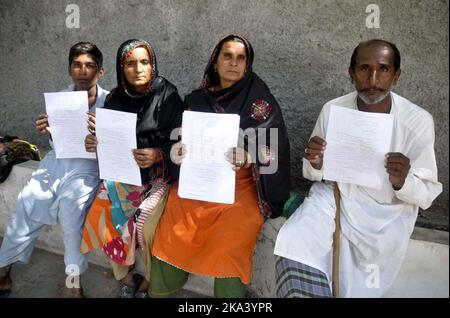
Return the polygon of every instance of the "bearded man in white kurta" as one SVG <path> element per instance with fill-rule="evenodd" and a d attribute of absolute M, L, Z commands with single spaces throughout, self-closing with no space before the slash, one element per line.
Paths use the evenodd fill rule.
<path fill-rule="evenodd" d="M 394 125 L 390 153 L 386 154 L 384 163 L 390 183 L 378 190 L 347 183 L 337 182 L 341 197 L 339 293 L 341 297 L 381 297 L 394 281 L 402 264 L 418 213 L 418 208 L 427 209 L 442 191 L 442 185 L 438 182 L 434 148 L 434 125 L 432 116 L 425 110 L 391 91 L 400 76 L 400 53 L 394 44 L 381 40 L 372 40 L 359 44 L 353 52 L 349 73 L 357 91 L 335 99 L 324 105 L 309 141 L 305 148 L 303 163 L 303 173 L 305 178 L 315 181 L 305 201 L 285 223 L 278 234 L 274 253 L 278 255 L 277 268 L 278 297 L 331 297 L 333 238 L 336 206 L 332 183 L 323 179 L 323 156 L 326 149 L 326 134 L 331 104 L 366 112 L 387 113 L 394 115 Z"/>

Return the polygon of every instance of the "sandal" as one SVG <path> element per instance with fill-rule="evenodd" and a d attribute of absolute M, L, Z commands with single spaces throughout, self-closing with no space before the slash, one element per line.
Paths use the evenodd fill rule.
<path fill-rule="evenodd" d="M 150 297 L 147 291 L 138 291 L 134 294 L 134 298 L 150 298 Z"/>
<path fill-rule="evenodd" d="M 134 283 L 135 281 L 135 286 L 139 286 L 136 290 L 134 296 L 134 298 L 150 298 L 149 294 L 147 290 L 142 290 L 144 291 L 139 290 L 144 282 L 145 278 L 141 275 L 136 273 L 136 274 L 133 275 Z"/>
<path fill-rule="evenodd" d="M 84 293 L 82 287 L 78 288 L 69 288 L 65 286 L 62 289 L 61 294 L 61 298 L 85 298 Z"/>
<path fill-rule="evenodd" d="M 136 286 L 131 286 L 121 283 L 120 293 L 119 294 L 118 298 L 134 298 L 135 293 L 136 289 Z"/>

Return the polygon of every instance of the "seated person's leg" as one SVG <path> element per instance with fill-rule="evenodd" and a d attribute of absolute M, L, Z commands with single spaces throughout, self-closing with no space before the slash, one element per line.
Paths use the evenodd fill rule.
<path fill-rule="evenodd" d="M 88 200 L 89 196 L 89 192 L 74 199 L 65 197 L 60 198 L 58 216 L 62 231 L 62 235 L 65 248 L 64 256 L 64 260 L 66 267 L 66 274 L 72 276 L 77 276 L 79 284 L 78 283 L 71 286 L 65 286 L 67 290 L 63 290 L 63 296 L 68 296 L 72 297 L 71 294 L 77 297 L 83 294 L 80 280 L 80 275 L 85 272 L 88 266 L 88 254 L 84 254 L 80 252 L 83 232 L 83 227 L 86 214 L 86 206 L 90 203 Z M 72 292 L 66 295 L 69 290 Z"/>
<path fill-rule="evenodd" d="M 240 278 L 236 277 L 230 278 L 215 278 L 214 285 L 214 296 L 217 298 L 244 298 L 246 293 L 247 286 L 241 282 Z"/>
<path fill-rule="evenodd" d="M 151 264 L 151 272 L 150 289 L 150 293 L 152 297 L 161 297 L 168 296 L 175 293 L 181 289 L 187 281 L 189 276 L 189 273 L 175 267 L 165 262 L 160 260 L 155 257 L 152 257 Z"/>
<path fill-rule="evenodd" d="M 319 270 L 304 264 L 285 258 L 277 257 L 276 264 L 276 272 L 277 296 L 281 298 L 330 298 L 332 295 L 326 275 Z"/>
<path fill-rule="evenodd" d="M 139 231 L 137 231 L 137 236 L 138 240 L 140 239 L 139 245 L 143 245 L 143 249 L 139 248 L 139 254 L 142 256 L 143 264 L 145 267 L 144 279 L 139 287 L 139 292 L 147 292 L 149 289 L 149 284 L 151 277 L 152 258 L 151 251 L 151 247 L 153 243 L 157 226 L 160 218 L 164 210 L 166 204 L 169 190 L 167 190 L 161 197 L 156 205 L 149 215 L 146 218 L 142 228 L 142 238 L 139 234 Z"/>
<path fill-rule="evenodd" d="M 62 198 L 59 204 L 59 211 L 58 215 L 62 230 L 62 234 L 65 247 L 65 256 L 64 258 L 66 266 L 73 265 L 79 266 L 78 267 L 80 275 L 87 269 L 88 265 L 87 259 L 89 255 L 80 253 L 83 230 L 83 226 L 85 219 L 86 211 L 85 213 L 86 198 L 81 198 L 77 200 Z"/>
<path fill-rule="evenodd" d="M 126 280 L 127 275 L 128 273 L 131 278 L 132 274 L 128 272 L 130 272 L 130 267 L 121 265 L 111 260 L 109 260 L 110 265 L 114 275 L 114 277 L 117 281 L 121 281 Z"/>
<path fill-rule="evenodd" d="M 0 268 L 17 262 L 24 263 L 28 263 L 38 236 L 45 224 L 31 220 L 27 215 L 25 209 L 22 199 L 20 197 L 17 201 L 15 210 L 12 215 L 12 218 L 7 226 L 0 251 Z"/>
<path fill-rule="evenodd" d="M 6 294 L 10 292 L 12 285 L 12 281 L 9 274 L 11 266 L 11 264 L 18 262 L 23 263 L 28 263 L 31 257 L 38 235 L 45 224 L 31 220 L 26 214 L 24 205 L 22 199 L 19 197 L 17 201 L 15 210 L 13 213 L 12 218 L 7 226 L 0 250 L 0 294 Z"/>
<path fill-rule="evenodd" d="M 132 271 L 132 269 L 128 266 L 121 265 L 111 260 L 109 260 L 115 279 L 121 283 L 118 298 L 134 298 L 135 293 L 137 288 Z"/>

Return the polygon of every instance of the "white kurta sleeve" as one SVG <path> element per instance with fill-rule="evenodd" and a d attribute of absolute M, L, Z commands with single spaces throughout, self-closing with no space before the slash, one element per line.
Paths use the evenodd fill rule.
<path fill-rule="evenodd" d="M 417 129 L 414 136 L 409 143 L 410 150 L 404 154 L 409 158 L 411 167 L 407 177 L 403 186 L 400 190 L 394 191 L 398 199 L 410 204 L 416 205 L 423 209 L 429 208 L 434 200 L 442 191 L 442 185 L 438 180 L 434 148 L 434 123 L 431 115 L 424 120 L 420 120 L 422 127 Z"/>
<path fill-rule="evenodd" d="M 325 104 L 320 113 L 310 138 L 317 136 L 325 140 L 326 134 L 326 129 L 328 121 L 329 115 L 329 108 L 330 108 L 329 104 Z M 323 177 L 323 167 L 319 170 L 313 168 L 309 161 L 303 157 L 303 177 L 312 181 L 322 181 Z"/>

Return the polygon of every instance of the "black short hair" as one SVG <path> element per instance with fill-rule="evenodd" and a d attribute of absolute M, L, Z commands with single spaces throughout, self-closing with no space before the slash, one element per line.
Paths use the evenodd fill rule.
<path fill-rule="evenodd" d="M 359 43 L 359 44 L 354 50 L 352 54 L 350 64 L 350 69 L 355 70 L 358 51 L 360 47 L 366 46 L 375 43 L 380 43 L 386 45 L 390 47 L 394 53 L 394 70 L 397 71 L 400 69 L 401 61 L 401 56 L 399 51 L 396 45 L 392 43 L 385 40 L 379 39 L 374 39 L 363 42 Z"/>
<path fill-rule="evenodd" d="M 96 64 L 98 68 L 101 68 L 103 64 L 103 57 L 102 53 L 95 44 L 88 42 L 78 42 L 71 47 L 69 53 L 69 67 L 72 63 L 74 58 L 82 54 L 88 54 L 92 57 Z"/>

